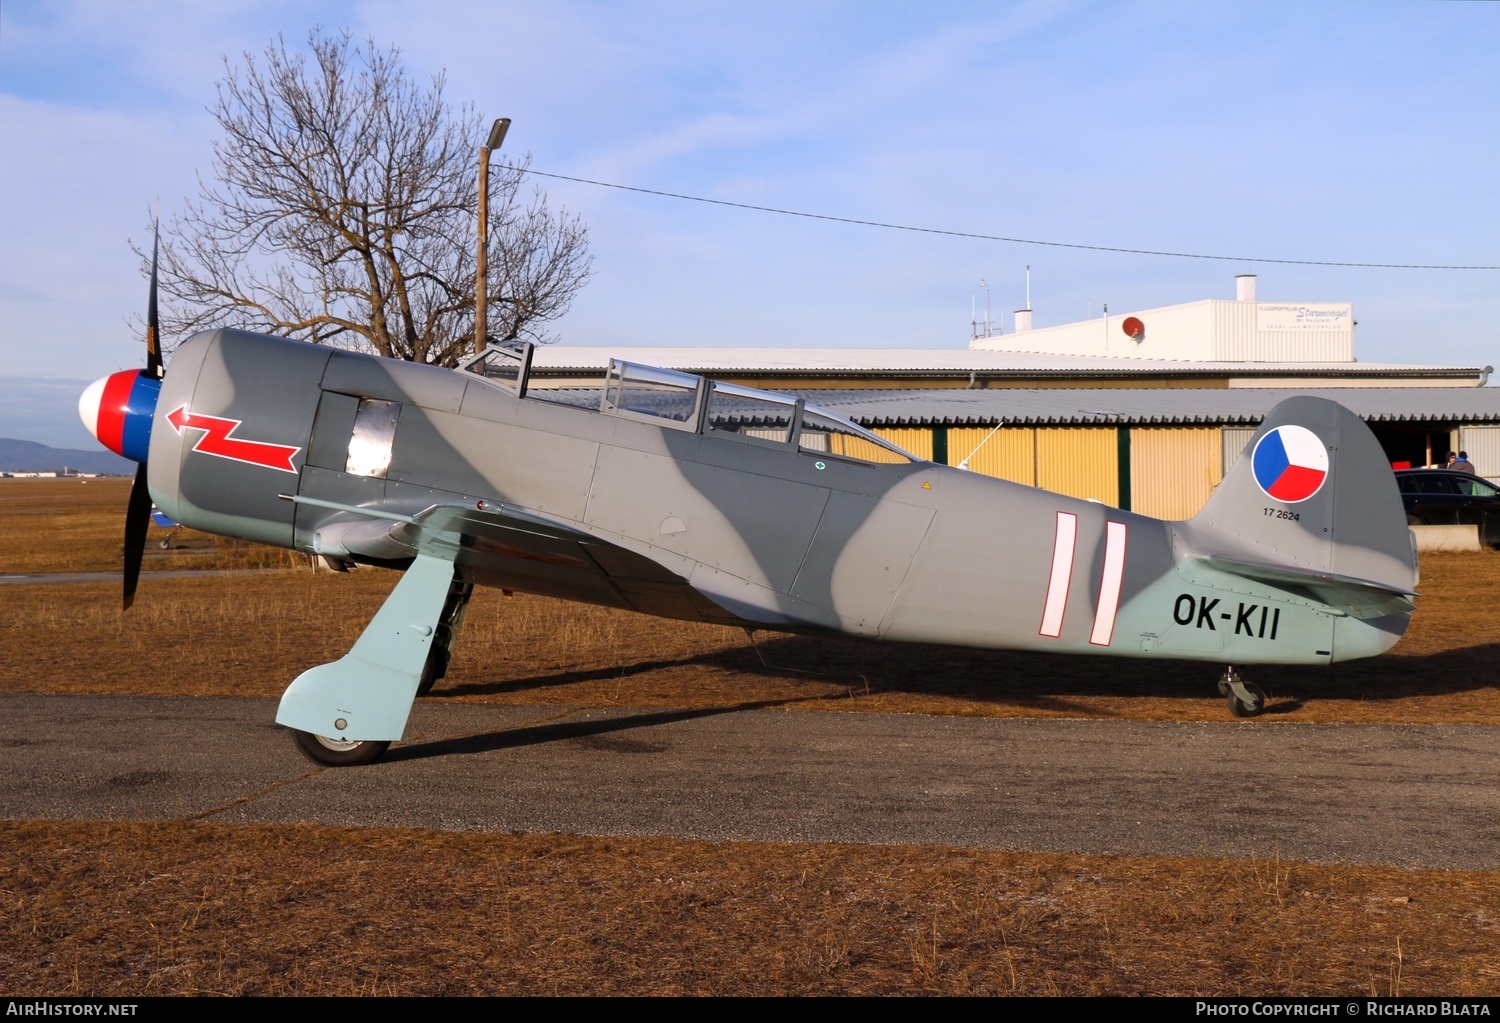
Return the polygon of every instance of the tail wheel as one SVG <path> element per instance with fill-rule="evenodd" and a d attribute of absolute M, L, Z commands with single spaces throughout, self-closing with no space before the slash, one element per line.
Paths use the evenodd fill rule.
<path fill-rule="evenodd" d="M 372 763 L 385 753 L 390 745 L 390 741 L 346 741 L 297 730 L 291 730 L 294 743 L 303 754 L 316 763 L 326 766 L 356 766 Z"/>
<path fill-rule="evenodd" d="M 1250 701 L 1243 700 L 1231 687 L 1228 693 L 1227 701 L 1230 712 L 1236 717 L 1248 718 L 1257 716 L 1264 712 L 1267 700 L 1267 694 L 1258 686 L 1248 683 L 1243 683 L 1242 687 L 1252 696 Z"/>

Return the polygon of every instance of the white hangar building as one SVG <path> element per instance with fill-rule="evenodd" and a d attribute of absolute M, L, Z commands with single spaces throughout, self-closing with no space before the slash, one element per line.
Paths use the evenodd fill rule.
<path fill-rule="evenodd" d="M 1351 303 L 1265 302 L 1257 300 L 1255 275 L 1237 276 L 1235 300 L 1210 299 L 1128 314 L 1102 315 L 1100 319 L 1032 330 L 1030 309 L 1017 310 L 1015 333 L 974 339 L 970 346 L 976 350 L 1084 356 L 1114 359 L 1149 359 L 1179 362 L 1353 366 L 1355 322 Z"/>

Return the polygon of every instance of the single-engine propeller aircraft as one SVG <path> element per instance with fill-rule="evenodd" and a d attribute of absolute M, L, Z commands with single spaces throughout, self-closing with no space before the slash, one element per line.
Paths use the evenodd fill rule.
<path fill-rule="evenodd" d="M 1209 661 L 1228 665 L 1218 683 L 1234 714 L 1252 717 L 1264 708 L 1265 694 L 1235 670 L 1249 664 L 1323 664 L 1379 654 L 1398 642 L 1414 609 L 1416 557 L 1395 481 L 1377 441 L 1357 417 L 1334 402 L 1299 396 L 1277 404 L 1198 516 L 1168 522 L 925 461 L 849 421 L 796 398 L 641 365 L 612 362 L 601 391 L 528 389 L 530 348 L 491 347 L 455 371 L 228 329 L 199 333 L 182 343 L 165 371 L 157 338 L 153 271 L 145 369 L 118 372 L 90 386 L 79 404 L 86 425 L 105 446 L 140 463 L 126 521 L 125 604 L 134 596 L 152 501 L 179 524 L 311 553 L 334 565 L 365 564 L 404 569 L 404 575 L 346 657 L 305 671 L 284 692 L 276 717 L 313 761 L 335 765 L 371 762 L 402 736 L 413 700 L 444 674 L 475 583 L 750 629 L 991 648 Z"/>

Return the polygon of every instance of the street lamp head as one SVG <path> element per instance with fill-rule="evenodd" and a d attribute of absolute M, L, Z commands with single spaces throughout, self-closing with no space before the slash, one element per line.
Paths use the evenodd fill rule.
<path fill-rule="evenodd" d="M 511 122 L 509 118 L 499 118 L 494 121 L 487 140 L 480 150 L 477 186 L 478 213 L 477 220 L 477 246 L 475 270 L 475 295 L 474 348 L 476 353 L 482 352 L 487 342 L 487 307 L 490 300 L 487 277 L 488 226 L 488 181 L 491 152 L 501 146 Z"/>
<path fill-rule="evenodd" d="M 510 118 L 498 118 L 494 122 L 485 145 L 486 149 L 494 150 L 500 148 L 511 123 Z"/>

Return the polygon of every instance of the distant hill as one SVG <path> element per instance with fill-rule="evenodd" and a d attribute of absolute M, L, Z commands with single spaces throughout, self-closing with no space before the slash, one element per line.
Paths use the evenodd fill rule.
<path fill-rule="evenodd" d="M 39 443 L 0 437 L 0 472 L 47 471 L 61 471 L 65 469 L 92 474 L 135 475 L 136 463 L 105 450 L 56 449 Z"/>

